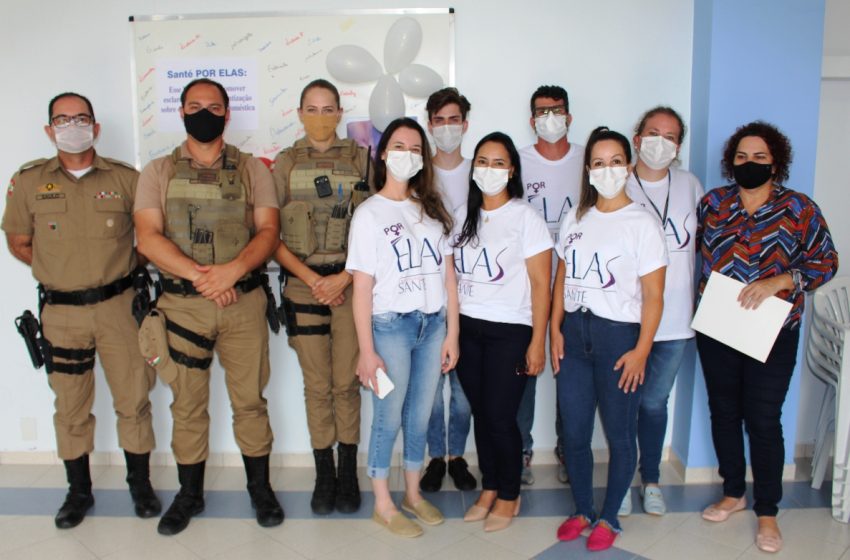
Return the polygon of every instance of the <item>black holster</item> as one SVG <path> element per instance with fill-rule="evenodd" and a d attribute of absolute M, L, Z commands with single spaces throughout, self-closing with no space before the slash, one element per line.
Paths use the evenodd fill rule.
<path fill-rule="evenodd" d="M 40 325 L 38 320 L 30 310 L 25 310 L 21 315 L 15 319 L 15 324 L 18 331 L 24 341 L 34 367 L 36 369 L 40 368 L 44 363 L 44 358 L 41 347 Z"/>
<path fill-rule="evenodd" d="M 277 311 L 277 304 L 273 293 L 270 287 L 269 276 L 265 273 L 261 273 L 261 285 L 266 296 L 267 301 L 266 310 L 266 316 L 269 327 L 273 333 L 278 334 L 280 330 L 280 323 Z"/>
<path fill-rule="evenodd" d="M 133 272 L 133 288 L 136 293 L 133 299 L 131 308 L 133 316 L 139 326 L 152 308 L 152 303 L 150 289 L 153 282 L 149 273 L 145 267 L 139 266 Z"/>

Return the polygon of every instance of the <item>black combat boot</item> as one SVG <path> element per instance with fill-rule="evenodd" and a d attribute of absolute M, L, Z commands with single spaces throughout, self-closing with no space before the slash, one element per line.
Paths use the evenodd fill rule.
<path fill-rule="evenodd" d="M 76 459 L 64 461 L 69 488 L 65 500 L 55 517 L 55 524 L 57 528 L 64 529 L 72 528 L 80 524 L 88 511 L 94 504 L 94 500 L 91 490 L 92 484 L 90 474 L 88 453 Z"/>
<path fill-rule="evenodd" d="M 357 471 L 357 444 L 346 444 L 340 442 L 337 447 L 338 455 L 338 476 L 336 497 L 335 504 L 337 510 L 341 513 L 353 513 L 359 510 L 361 503 L 361 497 L 359 487 Z"/>
<path fill-rule="evenodd" d="M 154 492 L 150 482 L 150 474 L 149 465 L 150 453 L 138 454 L 131 453 L 125 450 L 124 452 L 127 468 L 127 481 L 133 502 L 136 515 L 141 518 L 149 518 L 161 514 L 161 503 Z"/>
<path fill-rule="evenodd" d="M 311 500 L 311 508 L 314 513 L 320 515 L 325 515 L 329 514 L 334 510 L 337 484 L 333 453 L 333 448 L 325 449 L 313 449 L 316 468 L 316 476 L 315 485 Z"/>
<path fill-rule="evenodd" d="M 242 455 L 245 467 L 247 480 L 247 488 L 251 498 L 252 506 L 255 510 L 258 524 L 263 527 L 273 527 L 281 524 L 284 519 L 284 512 L 270 485 L 269 478 L 269 455 L 258 457 L 250 457 Z"/>
<path fill-rule="evenodd" d="M 160 534 L 169 536 L 178 534 L 188 526 L 191 517 L 203 512 L 205 506 L 203 497 L 204 483 L 205 461 L 194 464 L 178 464 L 178 477 L 180 484 L 180 489 L 171 505 L 160 520 L 157 529 Z"/>

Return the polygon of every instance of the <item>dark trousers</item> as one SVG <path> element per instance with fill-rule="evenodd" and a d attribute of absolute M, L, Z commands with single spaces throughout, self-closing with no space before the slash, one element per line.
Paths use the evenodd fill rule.
<path fill-rule="evenodd" d="M 517 366 L 524 368 L 525 354 L 531 339 L 532 329 L 526 325 L 491 322 L 460 315 L 460 358 L 456 368 L 461 384 L 470 404 L 474 421 L 474 432 L 480 469 L 482 473 L 482 489 L 497 491 L 497 498 L 504 500 L 514 500 L 518 498 L 520 489 L 522 443 L 517 421 L 517 412 L 527 379 L 527 375 L 517 375 Z"/>
<path fill-rule="evenodd" d="M 781 411 L 795 365 L 800 329 L 790 330 L 782 329 L 764 364 L 698 332 L 697 345 L 706 383 L 711 419 L 712 434 L 725 496 L 740 497 L 744 495 L 746 466 L 742 426 L 746 428 L 750 446 L 750 462 L 754 483 L 754 510 L 757 516 L 776 516 L 782 495 L 782 476 L 784 461 L 784 442 L 781 421 Z"/>

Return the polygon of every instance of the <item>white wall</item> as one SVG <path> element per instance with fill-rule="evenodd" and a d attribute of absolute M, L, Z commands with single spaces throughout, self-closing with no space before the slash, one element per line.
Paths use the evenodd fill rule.
<path fill-rule="evenodd" d="M 824 33 L 824 52 L 814 196 L 826 219 L 839 254 L 840 265 L 838 274 L 844 276 L 850 275 L 850 222 L 847 218 L 847 213 L 850 208 L 850 198 L 845 161 L 850 150 L 850 36 L 846 32 L 846 26 L 850 18 L 850 4 L 844 0 L 827 0 Z M 797 438 L 798 446 L 810 446 L 814 443 L 816 425 L 826 385 L 812 376 L 804 365 L 800 388 L 800 402 Z"/>
<path fill-rule="evenodd" d="M 693 3 L 676 0 L 602 0 L 594 2 L 568 0 L 490 1 L 458 0 L 451 3 L 456 10 L 456 84 L 472 103 L 471 123 L 463 150 L 468 154 L 481 136 L 496 129 L 509 133 L 520 147 L 534 141 L 528 122 L 528 99 L 537 85 L 552 83 L 566 86 L 574 119 L 569 138 L 581 144 L 593 127 L 603 124 L 629 134 L 641 112 L 658 103 L 670 104 L 689 118 Z M 5 5 L 0 31 L 6 49 L 0 54 L 5 86 L 0 93 L 6 139 L 0 157 L 0 177 L 10 177 L 21 163 L 53 152 L 43 133 L 48 100 L 59 91 L 74 90 L 90 96 L 103 129 L 98 152 L 129 161 L 133 160 L 129 14 L 219 13 L 233 11 L 238 5 L 224 0 L 193 1 L 91 0 L 73 3 L 57 0 L 43 0 L 36 3 L 16 2 Z M 0 380 L 0 451 L 54 450 L 51 398 L 43 370 L 34 373 L 11 321 L 25 307 L 36 308 L 35 286 L 28 269 L 0 248 L 0 351 L 6 360 Z M 273 378 L 266 392 L 276 438 L 275 453 L 309 451 L 300 374 L 295 357 L 282 336 L 272 339 Z M 221 369 L 216 365 L 211 386 L 212 452 L 236 452 Z M 539 382 L 535 445 L 546 457 L 554 442 L 554 382 L 548 372 Z M 101 376 L 97 382 L 96 416 L 100 419 L 96 443 L 98 450 L 116 450 L 117 442 L 108 390 Z M 169 391 L 160 382 L 152 394 L 159 451 L 167 452 L 170 440 Z M 375 1 L 360 2 L 356 8 L 445 7 L 447 3 L 422 0 Z M 306 4 L 264 0 L 239 3 L 242 11 L 302 10 Z M 339 9 L 353 6 L 343 0 L 315 0 L 309 9 Z M 367 441 L 371 407 L 364 398 L 363 441 Z M 605 447 L 599 429 L 594 447 Z"/>

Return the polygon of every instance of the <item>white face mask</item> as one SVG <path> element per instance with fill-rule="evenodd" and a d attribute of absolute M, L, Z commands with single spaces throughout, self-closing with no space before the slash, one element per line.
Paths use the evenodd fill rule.
<path fill-rule="evenodd" d="M 387 169 L 394 179 L 400 182 L 406 182 L 418 173 L 423 167 L 423 159 L 421 154 L 417 154 L 410 151 L 402 151 L 392 150 L 387 152 L 386 163 Z"/>
<path fill-rule="evenodd" d="M 638 153 L 639 158 L 649 167 L 654 170 L 659 170 L 667 168 L 677 156 L 678 145 L 671 141 L 660 136 L 647 136 L 641 138 L 641 144 Z"/>
<path fill-rule="evenodd" d="M 628 175 L 628 170 L 626 166 L 611 167 L 595 168 L 589 171 L 589 182 L 597 191 L 599 195 L 607 199 L 613 199 L 624 189 Z"/>
<path fill-rule="evenodd" d="M 61 151 L 75 154 L 84 152 L 91 148 L 94 142 L 93 125 L 83 126 L 77 126 L 72 124 L 63 128 L 54 128 L 55 145 Z"/>
<path fill-rule="evenodd" d="M 549 112 L 546 116 L 535 117 L 535 128 L 538 136 L 547 142 L 554 143 L 565 137 L 567 133 L 566 115 L 559 115 Z"/>
<path fill-rule="evenodd" d="M 472 176 L 474 181 L 483 194 L 490 196 L 494 196 L 499 194 L 506 188 L 509 177 L 510 170 L 488 167 L 474 167 Z"/>
<path fill-rule="evenodd" d="M 445 125 L 432 128 L 432 133 L 436 146 L 439 150 L 447 153 L 452 152 L 461 145 L 463 133 L 463 125 Z"/>

